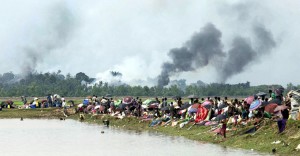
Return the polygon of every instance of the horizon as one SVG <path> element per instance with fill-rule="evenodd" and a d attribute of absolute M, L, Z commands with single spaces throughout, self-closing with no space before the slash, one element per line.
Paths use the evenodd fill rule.
<path fill-rule="evenodd" d="M 213 84 L 234 85 L 250 83 L 250 86 L 254 87 L 259 86 L 263 86 L 265 85 L 270 87 L 271 86 L 277 86 L 277 85 L 287 88 L 287 86 L 291 84 L 294 86 L 300 86 L 300 84 L 298 84 L 288 83 L 284 85 L 278 84 L 258 84 L 254 85 L 249 81 L 234 83 L 223 83 L 215 82 L 207 83 L 201 80 L 196 80 L 196 81 L 188 83 L 185 83 L 186 86 L 193 85 L 197 85 L 197 81 L 198 82 L 202 84 L 198 84 L 198 86 L 208 85 Z M 157 86 L 160 87 L 157 85 L 149 85 L 151 86 L 139 84 L 137 85 L 131 85 L 121 81 L 119 83 L 115 84 L 114 80 L 109 82 L 105 81 L 98 81 L 98 80 L 88 75 L 86 75 L 90 78 L 95 80 L 88 84 L 92 85 L 97 84 L 100 82 L 104 83 L 108 83 L 108 85 L 115 86 L 123 85 L 136 86 L 144 86 L 153 87 Z M 73 75 L 69 73 L 65 74 L 60 70 L 56 72 L 43 72 L 45 73 L 34 71 L 36 72 L 29 73 L 35 75 L 40 74 L 44 74 L 48 73 L 52 74 L 63 75 L 65 80 L 68 74 L 70 74 L 71 78 L 76 78 L 76 74 L 81 73 L 87 74 L 81 71 Z M 13 82 L 14 83 L 19 81 L 23 79 L 26 79 L 28 75 L 26 76 L 24 76 L 20 74 L 14 73 L 11 70 L 10 72 L 0 73 L 0 77 L 4 75 L 2 74 L 9 73 L 15 74 L 13 75 L 18 77 L 14 77 Z M 171 81 L 170 81 L 169 85 L 165 86 L 167 88 L 173 85 L 175 85 L 179 86 L 179 81 L 183 81 L 186 82 L 186 79 L 175 79 Z M 120 73 L 117 71 L 111 71 L 112 77 L 114 77 L 122 73 Z M 119 74 L 115 75 L 113 75 L 117 73 Z"/>

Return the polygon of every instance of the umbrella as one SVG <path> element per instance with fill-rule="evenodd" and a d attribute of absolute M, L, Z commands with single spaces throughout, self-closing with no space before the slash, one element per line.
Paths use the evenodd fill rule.
<path fill-rule="evenodd" d="M 147 108 L 154 109 L 158 108 L 158 103 L 156 103 L 149 105 L 149 107 Z"/>
<path fill-rule="evenodd" d="M 193 94 L 194 95 L 190 95 L 186 98 L 193 99 L 199 98 L 197 96 Z"/>
<path fill-rule="evenodd" d="M 156 100 L 152 99 L 148 99 L 144 101 L 143 104 L 144 105 L 148 105 L 158 102 Z"/>
<path fill-rule="evenodd" d="M 261 105 L 261 107 L 265 107 L 271 103 L 264 101 L 263 101 Z"/>
<path fill-rule="evenodd" d="M 283 104 L 281 103 L 283 102 L 279 99 L 275 98 L 276 99 L 272 99 L 272 100 L 268 102 L 271 103 L 275 103 L 279 105 Z"/>
<path fill-rule="evenodd" d="M 126 105 L 124 103 L 120 103 L 117 108 L 123 110 L 125 109 Z"/>
<path fill-rule="evenodd" d="M 260 100 L 256 100 L 252 102 L 249 109 L 251 111 L 256 109 L 262 104 Z"/>
<path fill-rule="evenodd" d="M 83 102 L 84 105 L 88 105 L 89 104 L 89 100 L 88 99 L 84 99 Z"/>
<path fill-rule="evenodd" d="M 272 104 L 267 104 L 269 105 L 265 106 L 265 112 L 272 113 L 274 113 L 275 108 L 278 106 L 276 103 L 270 103 Z"/>
<path fill-rule="evenodd" d="M 162 110 L 160 111 L 166 111 L 171 109 L 169 107 L 165 107 L 160 109 Z"/>
<path fill-rule="evenodd" d="M 264 92 L 260 92 L 255 95 L 260 96 L 264 96 L 268 94 Z"/>
<path fill-rule="evenodd" d="M 192 108 L 192 106 L 191 106 L 187 109 L 189 113 L 189 114 L 196 113 L 197 113 L 198 108 Z M 199 107 L 201 107 L 200 105 Z"/>
<path fill-rule="evenodd" d="M 193 108 L 198 108 L 202 105 L 198 103 L 194 104 L 190 107 Z"/>
<path fill-rule="evenodd" d="M 57 97 L 55 98 L 59 99 L 62 97 L 60 95 L 56 94 L 55 93 L 53 97 Z"/>
<path fill-rule="evenodd" d="M 250 96 L 244 99 L 244 101 L 245 101 L 249 104 L 251 104 L 254 100 L 254 96 Z"/>
<path fill-rule="evenodd" d="M 211 105 L 210 104 L 202 106 L 209 110 L 211 107 Z"/>
<path fill-rule="evenodd" d="M 205 108 L 200 106 L 197 110 L 195 122 L 197 123 L 201 121 L 205 120 L 208 115 L 210 111 L 209 110 Z"/>
<path fill-rule="evenodd" d="M 122 100 L 118 99 L 119 100 L 115 100 L 114 103 L 117 108 L 122 102 Z"/>
<path fill-rule="evenodd" d="M 180 109 L 185 109 L 191 106 L 192 105 L 188 103 L 184 103 L 186 104 L 182 105 Z"/>
<path fill-rule="evenodd" d="M 203 106 L 207 105 L 211 105 L 213 103 L 211 101 L 207 100 L 203 102 L 202 105 Z"/>
<path fill-rule="evenodd" d="M 122 102 L 124 103 L 122 104 L 131 104 L 133 102 L 133 98 L 128 96 L 128 97 L 123 98 Z"/>
<path fill-rule="evenodd" d="M 106 94 L 105 97 L 112 97 L 112 95 L 110 94 Z"/>
<path fill-rule="evenodd" d="M 274 110 L 274 112 L 281 111 L 287 109 L 287 106 L 283 105 L 279 105 L 281 106 L 277 106 Z"/>
<path fill-rule="evenodd" d="M 222 109 L 228 106 L 224 103 L 222 103 L 218 108 L 218 109 Z"/>
<path fill-rule="evenodd" d="M 216 117 L 214 120 L 215 121 L 220 121 L 224 119 L 226 119 L 226 115 L 224 114 L 220 114 L 217 116 Z"/>

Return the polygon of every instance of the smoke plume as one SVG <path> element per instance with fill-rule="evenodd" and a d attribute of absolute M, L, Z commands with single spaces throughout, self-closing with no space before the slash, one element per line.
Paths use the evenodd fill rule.
<path fill-rule="evenodd" d="M 170 76 L 175 73 L 187 71 L 193 71 L 196 69 L 209 65 L 214 58 L 219 57 L 224 57 L 225 55 L 222 50 L 223 46 L 221 42 L 221 38 L 222 34 L 213 24 L 210 23 L 201 29 L 201 32 L 195 33 L 190 40 L 185 43 L 182 48 L 176 48 L 171 50 L 168 54 L 172 60 L 169 62 L 165 62 L 162 66 L 162 71 L 158 78 L 158 85 L 163 86 L 167 85 L 170 81 Z"/>
<path fill-rule="evenodd" d="M 228 52 L 224 52 L 221 40 L 222 33 L 212 24 L 207 24 L 200 33 L 196 33 L 183 47 L 170 50 L 169 55 L 172 61 L 170 62 L 165 62 L 162 66 L 162 71 L 158 78 L 158 85 L 163 86 L 167 85 L 170 81 L 170 76 L 175 73 L 193 71 L 200 68 L 207 66 L 211 66 L 215 67 L 219 75 L 218 76 L 219 81 L 223 83 L 231 77 L 239 73 L 243 72 L 248 65 L 255 61 L 259 61 L 261 56 L 269 53 L 276 45 L 276 44 L 272 36 L 271 32 L 267 31 L 265 27 L 260 25 L 255 25 L 253 30 L 254 36 L 254 45 L 251 44 L 250 39 L 238 36 L 233 39 L 232 46 Z M 220 62 L 223 66 L 216 66 L 212 63 L 215 59 Z"/>
<path fill-rule="evenodd" d="M 257 54 L 250 45 L 245 38 L 240 37 L 236 37 L 233 42 L 232 47 L 233 48 L 228 51 L 228 58 L 219 72 L 220 74 L 219 78 L 221 82 L 225 82 L 228 78 L 243 71 L 245 66 L 251 62 L 256 56 Z"/>
<path fill-rule="evenodd" d="M 23 75 L 27 75 L 35 70 L 36 66 L 43 61 L 45 57 L 49 56 L 49 54 L 56 50 L 64 47 L 71 39 L 72 34 L 75 27 L 75 19 L 71 12 L 64 3 L 58 3 L 48 10 L 49 17 L 45 17 L 46 21 L 45 26 L 42 28 L 43 32 L 39 32 L 35 39 L 33 44 L 25 46 L 22 50 L 24 52 L 25 56 L 24 62 L 22 67 L 22 71 Z"/>
<path fill-rule="evenodd" d="M 253 32 L 254 34 L 254 43 L 256 46 L 250 44 L 250 42 L 246 39 L 241 37 L 237 37 L 233 40 L 232 49 L 229 50 L 227 59 L 223 66 L 219 72 L 220 73 L 221 73 L 219 77 L 220 81 L 224 83 L 228 79 L 234 75 L 243 72 L 247 66 L 248 65 L 255 62 L 259 62 L 264 55 L 270 53 L 272 49 L 276 46 L 276 44 L 272 36 L 271 32 L 267 31 L 265 27 L 260 25 L 256 25 L 258 26 L 254 26 Z"/>

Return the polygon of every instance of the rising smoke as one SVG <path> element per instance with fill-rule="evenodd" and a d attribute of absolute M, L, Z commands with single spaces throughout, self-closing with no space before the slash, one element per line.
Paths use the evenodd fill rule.
<path fill-rule="evenodd" d="M 219 57 L 224 57 L 225 53 L 222 50 L 223 46 L 221 42 L 221 38 L 222 34 L 213 24 L 209 23 L 204 27 L 202 28 L 201 32 L 194 34 L 191 39 L 184 44 L 183 47 L 179 48 L 172 49 L 168 54 L 172 60 L 171 62 L 165 62 L 162 66 L 162 71 L 158 78 L 158 85 L 163 86 L 167 85 L 170 81 L 170 76 L 175 73 L 187 71 L 193 71 L 196 69 L 209 65 L 214 58 Z"/>
<path fill-rule="evenodd" d="M 53 6 L 47 11 L 48 17 L 46 17 L 46 22 L 43 28 L 43 33 L 38 34 L 34 43 L 35 44 L 25 46 L 22 50 L 24 52 L 25 56 L 24 62 L 22 68 L 22 75 L 26 76 L 27 75 L 32 72 L 34 72 L 38 64 L 42 62 L 45 57 L 49 56 L 52 52 L 61 48 L 65 47 L 70 40 L 75 28 L 75 18 L 72 13 L 66 5 L 66 4 L 62 2 Z"/>
<path fill-rule="evenodd" d="M 230 77 L 243 71 L 245 66 L 251 62 L 256 56 L 257 54 L 250 45 L 245 38 L 240 37 L 236 37 L 233 41 L 232 45 L 232 49 L 229 50 L 227 55 L 227 59 L 222 68 L 217 72 L 221 74 L 218 77 L 221 83 L 222 82 L 226 82 L 226 80 Z"/>
<path fill-rule="evenodd" d="M 233 40 L 232 49 L 229 50 L 227 59 L 223 66 L 219 72 L 220 73 L 221 73 L 219 77 L 220 81 L 224 83 L 229 78 L 236 74 L 240 73 L 244 71 L 246 66 L 251 63 L 258 62 L 261 60 L 260 58 L 265 56 L 265 54 L 269 54 L 271 51 L 276 45 L 276 44 L 271 33 L 272 32 L 267 31 L 265 27 L 260 25 L 256 25 L 258 26 L 254 26 L 253 32 L 254 34 L 254 42 L 256 46 L 251 45 L 249 41 L 247 41 L 247 39 L 241 37 L 237 37 Z"/>
<path fill-rule="evenodd" d="M 175 73 L 194 71 L 200 68 L 207 66 L 214 66 L 219 74 L 218 77 L 219 81 L 223 83 L 231 77 L 236 74 L 240 73 L 244 71 L 246 66 L 254 61 L 259 61 L 260 57 L 264 55 L 269 53 L 274 48 L 276 44 L 272 36 L 271 32 L 267 31 L 264 26 L 259 25 L 254 26 L 254 30 L 253 30 L 255 38 L 253 43 L 256 43 L 254 47 L 248 39 L 239 36 L 233 39 L 232 47 L 227 53 L 223 51 L 223 47 L 221 42 L 221 38 L 222 34 L 213 24 L 207 24 L 200 32 L 195 34 L 183 47 L 170 50 L 169 55 L 172 60 L 171 62 L 165 62 L 162 66 L 162 71 L 158 78 L 158 85 L 163 86 L 167 85 L 170 81 L 170 76 Z M 222 66 L 215 66 L 212 62 L 216 59 L 221 62 Z"/>

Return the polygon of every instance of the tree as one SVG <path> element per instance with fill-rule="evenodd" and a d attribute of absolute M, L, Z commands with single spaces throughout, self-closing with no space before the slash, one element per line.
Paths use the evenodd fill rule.
<path fill-rule="evenodd" d="M 4 83 L 8 83 L 9 82 L 15 78 L 15 75 L 11 72 L 6 72 L 8 73 L 4 73 L 0 78 L 0 82 Z"/>
<path fill-rule="evenodd" d="M 82 72 L 80 72 L 76 74 L 75 79 L 81 82 L 81 81 L 85 81 L 88 82 L 89 81 L 89 77 L 84 73 Z"/>
<path fill-rule="evenodd" d="M 295 88 L 292 83 L 288 83 L 287 86 L 287 91 L 293 90 Z"/>

